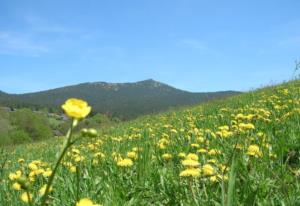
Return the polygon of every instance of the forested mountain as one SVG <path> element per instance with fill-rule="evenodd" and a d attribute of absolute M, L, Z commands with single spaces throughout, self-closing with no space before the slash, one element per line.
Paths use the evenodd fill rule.
<path fill-rule="evenodd" d="M 103 113 L 124 119 L 128 119 L 136 117 L 140 115 L 152 113 L 165 110 L 172 107 L 191 105 L 217 98 L 236 94 L 239 92 L 230 91 L 202 93 L 193 93 L 174 88 L 166 84 L 151 79 L 132 83 L 108 83 L 104 82 L 86 83 L 38 92 L 22 94 L 8 94 L 0 91 L 0 103 L 1 105 L 15 108 L 28 107 L 36 109 L 47 108 L 51 111 L 52 110 L 57 111 L 62 103 L 68 98 L 72 97 L 81 98 L 89 102 L 89 103 L 93 108 L 93 112 L 99 112 Z"/>

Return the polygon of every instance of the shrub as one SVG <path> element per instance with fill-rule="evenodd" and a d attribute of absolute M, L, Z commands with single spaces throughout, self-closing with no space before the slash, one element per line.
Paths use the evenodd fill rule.
<path fill-rule="evenodd" d="M 27 142 L 31 142 L 32 140 L 28 133 L 23 130 L 11 130 L 8 135 L 9 139 L 9 143 L 14 144 L 24 143 Z"/>
<path fill-rule="evenodd" d="M 33 140 L 38 140 L 50 138 L 52 137 L 52 131 L 48 120 L 44 115 L 40 113 L 34 112 L 28 109 L 20 109 L 15 112 L 11 113 L 10 117 L 11 123 L 18 130 L 22 130 L 28 134 L 32 139 Z"/>

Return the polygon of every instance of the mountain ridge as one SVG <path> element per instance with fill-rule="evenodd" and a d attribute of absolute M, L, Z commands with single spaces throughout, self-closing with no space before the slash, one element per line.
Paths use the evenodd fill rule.
<path fill-rule="evenodd" d="M 240 93 L 235 91 L 203 92 L 190 92 L 175 88 L 167 84 L 151 79 L 148 79 L 136 82 L 119 83 L 97 82 L 88 82 L 41 91 L 21 94 L 9 94 L 0 90 L 0 105 L 14 107 L 29 107 L 37 109 L 42 108 L 47 108 L 53 110 L 58 107 L 68 98 L 73 97 L 85 99 L 87 101 L 93 106 L 93 111 L 103 113 L 123 119 L 130 119 L 141 115 L 158 112 L 165 110 L 172 107 L 185 106 L 191 105 L 217 98 L 220 98 Z"/>

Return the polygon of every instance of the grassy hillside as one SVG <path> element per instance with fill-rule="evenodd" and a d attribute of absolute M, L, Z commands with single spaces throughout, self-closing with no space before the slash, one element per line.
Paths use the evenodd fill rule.
<path fill-rule="evenodd" d="M 21 94 L 19 95 L 0 93 L 0 105 L 19 108 L 28 107 L 36 109 L 47 108 L 51 111 L 61 111 L 60 106 L 67 98 L 74 97 L 84 99 L 90 103 L 93 107 L 93 112 L 98 112 L 126 120 L 134 118 L 141 115 L 164 111 L 171 107 L 175 107 L 195 104 L 217 98 L 238 94 L 238 92 L 229 91 L 221 92 L 199 93 L 193 93 L 177 89 L 168 85 L 152 80 L 143 81 L 132 83 L 108 83 L 104 82 L 86 83 L 33 93 Z"/>
<path fill-rule="evenodd" d="M 106 205 L 288 205 L 300 205 L 300 187 L 299 183 L 300 173 L 300 81 L 293 81 L 275 87 L 271 87 L 229 98 L 225 100 L 219 100 L 186 109 L 154 116 L 147 116 L 108 130 L 101 130 L 96 138 L 84 138 L 73 145 L 63 160 L 63 165 L 58 169 L 49 201 L 49 206 L 74 205 L 81 198 L 89 198 L 95 203 Z M 29 193 L 33 195 L 33 200 L 37 206 L 40 199 L 39 190 L 46 183 L 55 159 L 55 155 L 59 150 L 62 140 L 58 139 L 37 144 L 29 144 L 3 150 L 1 166 L 0 204 L 5 205 L 21 206 L 26 204 L 19 198 L 23 194 L 24 200 L 24 189 L 18 190 L 18 177 L 22 176 L 22 183 L 26 183 Z"/>

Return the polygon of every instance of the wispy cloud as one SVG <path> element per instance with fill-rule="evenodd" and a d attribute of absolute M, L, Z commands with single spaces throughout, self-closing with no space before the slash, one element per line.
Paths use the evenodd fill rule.
<path fill-rule="evenodd" d="M 23 26 L 21 29 L 11 30 L 0 30 L 0 54 L 20 56 L 38 57 L 44 54 L 48 54 L 52 51 L 57 50 L 58 46 L 60 48 L 64 46 L 64 42 L 68 39 L 73 39 L 69 36 L 76 33 L 65 26 L 49 22 L 44 19 L 36 17 L 30 16 L 23 16 Z"/>
<path fill-rule="evenodd" d="M 0 32 L 0 53 L 4 54 L 17 55 L 22 55 L 36 57 L 44 53 L 45 53 L 49 52 L 49 48 L 48 48 L 44 45 L 35 41 L 32 37 L 16 32 L 2 31 L 0 31 Z"/>
<path fill-rule="evenodd" d="M 18 29 L 13 30 L 9 29 L 4 29 L 0 30 L 0 54 L 20 56 L 38 57 L 47 54 L 55 52 L 63 52 L 68 51 L 69 46 L 73 48 L 80 44 L 83 41 L 87 41 L 87 45 L 94 39 L 99 37 L 99 35 L 95 35 L 93 31 L 80 30 L 77 28 L 73 28 L 66 25 L 55 22 L 43 17 L 30 14 L 26 14 L 19 16 L 22 26 Z"/>

